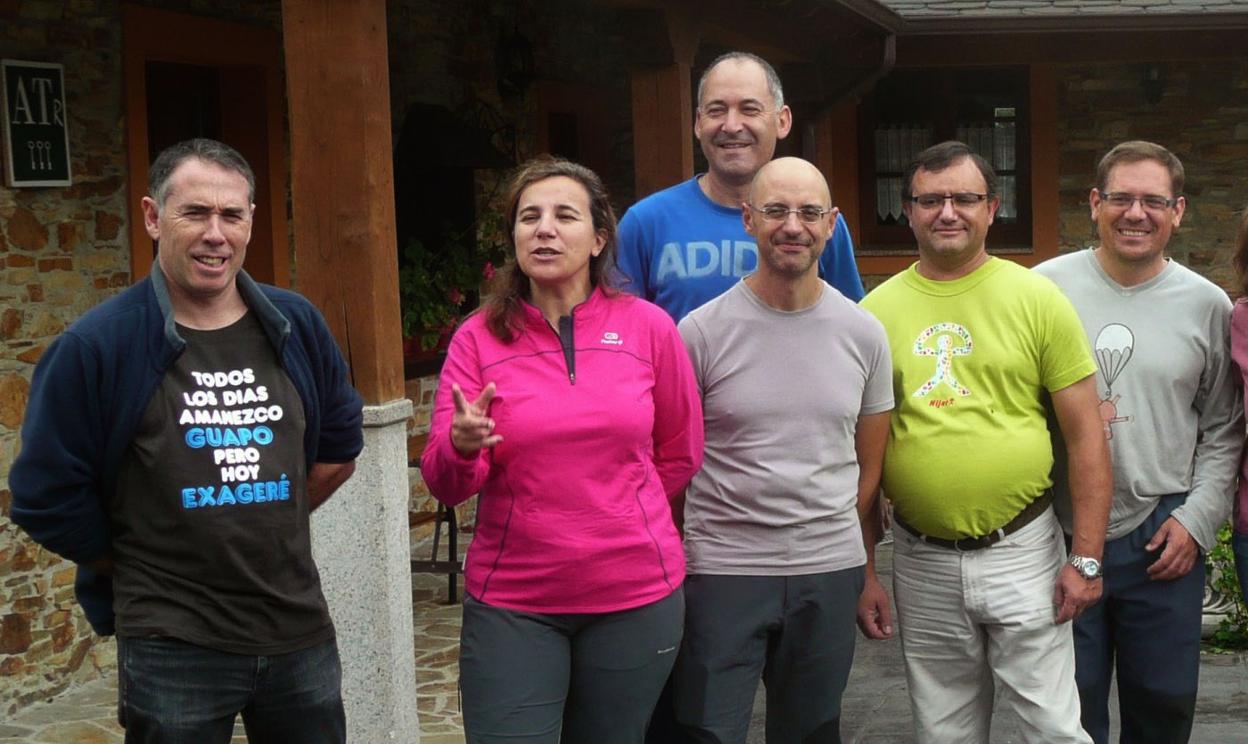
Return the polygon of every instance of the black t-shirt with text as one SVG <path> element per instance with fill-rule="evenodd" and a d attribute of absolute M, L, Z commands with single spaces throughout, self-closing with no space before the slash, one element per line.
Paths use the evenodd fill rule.
<path fill-rule="evenodd" d="M 303 440 L 305 421 L 301 400 L 253 312 L 217 331 L 200 331 L 177 327 L 188 346 L 163 379 L 145 412 L 121 468 L 112 510 L 116 632 L 123 636 L 166 636 L 222 651 L 247 654 L 279 654 L 306 648 L 333 637 L 333 629 L 311 552 Z"/>

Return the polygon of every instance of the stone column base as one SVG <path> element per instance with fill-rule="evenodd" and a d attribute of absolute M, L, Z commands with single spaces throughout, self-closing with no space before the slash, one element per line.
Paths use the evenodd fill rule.
<path fill-rule="evenodd" d="M 355 474 L 312 517 L 313 550 L 336 631 L 343 669 L 343 694 L 346 713 L 348 742 L 419 742 L 416 693 L 408 520 L 407 420 L 413 407 L 409 400 L 402 399 L 363 408 L 365 447 L 357 461 Z"/>

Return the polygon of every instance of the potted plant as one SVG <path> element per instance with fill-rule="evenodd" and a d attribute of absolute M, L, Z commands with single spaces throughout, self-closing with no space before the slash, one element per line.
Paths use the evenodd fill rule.
<path fill-rule="evenodd" d="M 399 273 L 399 287 L 402 327 L 406 352 L 408 339 L 415 350 L 427 351 L 444 351 L 459 320 L 478 306 L 482 285 L 492 278 L 496 269 L 506 259 L 508 250 L 502 227 L 502 217 L 494 212 L 487 212 L 472 226 L 465 230 L 457 230 L 448 224 L 438 245 L 427 245 L 417 239 L 410 240 L 403 250 Z"/>

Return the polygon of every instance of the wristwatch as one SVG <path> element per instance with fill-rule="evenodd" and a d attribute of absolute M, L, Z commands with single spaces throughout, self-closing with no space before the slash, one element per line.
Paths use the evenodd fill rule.
<path fill-rule="evenodd" d="M 1102 565 L 1100 561 L 1092 557 L 1075 554 L 1070 554 L 1068 562 L 1086 579 L 1091 580 L 1099 578 L 1103 575 Z"/>

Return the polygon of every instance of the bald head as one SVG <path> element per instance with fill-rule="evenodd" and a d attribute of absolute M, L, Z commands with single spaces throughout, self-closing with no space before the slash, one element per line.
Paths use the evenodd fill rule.
<path fill-rule="evenodd" d="M 750 185 L 749 203 L 742 206 L 742 215 L 746 231 L 755 238 L 759 253 L 759 268 L 753 276 L 751 287 L 758 291 L 763 284 L 788 287 L 788 291 L 799 290 L 809 297 L 817 297 L 819 289 L 817 261 L 832 231 L 837 212 L 831 208 L 828 184 L 817 168 L 801 158 L 785 157 L 767 163 L 758 171 Z"/>
<path fill-rule="evenodd" d="M 804 159 L 793 157 L 783 157 L 771 161 L 762 167 L 751 182 L 750 193 L 750 202 L 756 205 L 766 204 L 778 191 L 801 191 L 811 196 L 818 196 L 818 206 L 826 208 L 830 207 L 830 191 L 826 180 L 820 171 L 812 164 Z"/>

